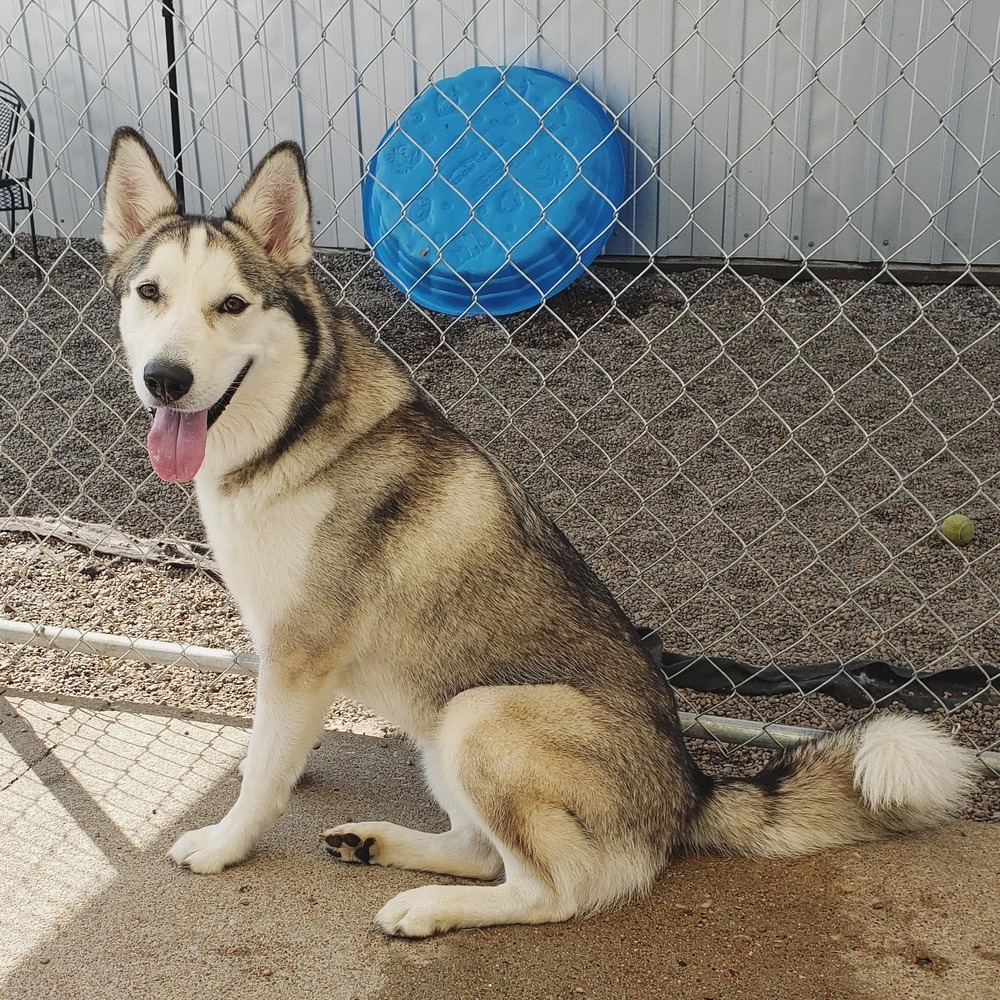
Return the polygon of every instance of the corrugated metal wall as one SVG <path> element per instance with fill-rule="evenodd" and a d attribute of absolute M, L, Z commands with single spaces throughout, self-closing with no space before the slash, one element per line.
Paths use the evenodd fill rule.
<path fill-rule="evenodd" d="M 279 138 L 298 138 L 310 156 L 319 243 L 329 246 L 361 247 L 360 184 L 363 168 L 385 129 L 427 83 L 477 64 L 520 62 L 577 77 L 617 115 L 628 140 L 633 191 L 608 250 L 617 253 L 857 260 L 1000 263 L 1000 83 L 994 66 L 1000 56 L 996 0 L 971 0 L 954 11 L 944 0 L 871 0 L 865 13 L 848 0 L 743 0 L 733 4 L 691 0 L 684 5 L 654 0 L 539 0 L 532 5 L 512 0 L 444 4 L 436 0 L 329 3 L 318 0 L 178 0 L 177 35 L 188 206 L 211 211 L 233 195 L 260 154 Z M 35 185 L 43 234 L 95 235 L 98 229 L 97 194 L 107 142 L 116 124 L 138 124 L 166 151 L 170 148 L 163 10 L 158 3 L 84 0 L 8 1 L 3 5 L 0 74 L 31 102 L 41 138 Z"/>

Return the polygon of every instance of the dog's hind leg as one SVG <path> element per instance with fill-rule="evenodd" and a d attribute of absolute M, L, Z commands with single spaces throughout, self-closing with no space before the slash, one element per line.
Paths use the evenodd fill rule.
<path fill-rule="evenodd" d="M 349 823 L 326 830 L 319 836 L 329 853 L 340 860 L 452 875 L 459 877 L 492 881 L 503 873 L 503 863 L 488 834 L 477 826 L 472 808 L 432 745 L 422 744 L 421 749 L 426 779 L 436 799 L 449 816 L 451 829 L 443 833 L 428 833 L 385 822 Z"/>
<path fill-rule="evenodd" d="M 182 834 L 169 851 L 169 857 L 176 863 L 199 873 L 214 873 L 243 859 L 259 838 L 284 811 L 291 792 L 301 772 L 332 697 L 329 681 L 300 674 L 291 679 L 288 674 L 265 663 L 259 675 L 255 716 L 247 754 L 242 768 L 243 778 L 239 797 L 230 811 L 219 823 Z"/>
<path fill-rule="evenodd" d="M 345 824 L 325 831 L 320 835 L 328 853 L 339 860 L 444 874 L 489 881 L 498 878 L 504 869 L 501 858 L 488 839 L 473 829 L 454 825 L 451 830 L 441 833 L 428 833 L 385 822 Z"/>
<path fill-rule="evenodd" d="M 376 915 L 376 925 L 387 934 L 419 937 L 463 927 L 559 921 L 606 906 L 646 890 L 665 860 L 645 840 L 644 824 L 636 821 L 621 790 L 634 776 L 606 746 L 614 745 L 612 721 L 602 717 L 602 708 L 572 688 L 559 685 L 540 686 L 479 688 L 461 693 L 446 706 L 433 750 L 426 754 L 431 788 L 449 813 L 491 841 L 506 874 L 503 884 L 488 886 L 428 886 L 403 892 L 388 902 Z M 410 830 L 404 843 L 415 844 Z"/>
<path fill-rule="evenodd" d="M 426 886 L 401 892 L 383 906 L 375 918 L 376 926 L 388 935 L 408 937 L 424 937 L 454 929 L 498 925 L 554 922 L 569 919 L 576 911 L 568 900 L 560 900 L 550 887 L 530 873 L 518 870 L 509 861 L 505 883 L 494 886 Z"/>

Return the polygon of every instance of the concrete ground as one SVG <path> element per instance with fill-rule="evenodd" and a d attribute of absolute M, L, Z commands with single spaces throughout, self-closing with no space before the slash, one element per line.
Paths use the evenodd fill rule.
<path fill-rule="evenodd" d="M 372 931 L 372 915 L 396 891 L 436 879 L 432 875 L 339 865 L 320 850 L 315 834 L 336 820 L 378 818 L 434 829 L 443 821 L 425 792 L 411 751 L 404 743 L 330 732 L 314 755 L 288 812 L 245 864 L 210 878 L 175 870 L 163 855 L 177 832 L 218 819 L 237 794 L 237 767 L 247 740 L 246 720 L 142 706 L 36 695 L 7 688 L 0 698 L 0 995 L 13 1000 L 244 998 L 264 996 L 294 1000 L 505 998 L 681 998 L 695 1000 L 862 998 L 986 998 L 1000 995 L 1000 947 L 996 934 L 1000 880 L 1000 826 L 961 822 L 939 833 L 787 863 L 701 857 L 679 860 L 640 904 L 573 924 L 466 931 L 419 943 L 386 939 Z"/>

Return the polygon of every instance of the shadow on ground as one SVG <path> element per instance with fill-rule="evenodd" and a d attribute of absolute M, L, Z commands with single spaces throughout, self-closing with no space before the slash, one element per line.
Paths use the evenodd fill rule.
<path fill-rule="evenodd" d="M 315 834 L 334 820 L 375 818 L 440 829 L 442 817 L 427 797 L 412 750 L 405 743 L 330 732 L 313 756 L 288 812 L 247 862 L 218 876 L 202 877 L 175 870 L 163 855 L 181 830 L 217 820 L 236 796 L 247 725 L 245 720 L 80 699 L 46 697 L 7 689 L 0 698 L 0 854 L 8 883 L 0 918 L 0 984 L 9 1000 L 223 997 L 230 1000 L 264 995 L 292 1000 L 386 1000 L 400 998 L 726 998 L 981 998 L 989 995 L 1000 969 L 992 918 L 1000 868 L 1000 828 L 963 822 L 939 834 L 787 863 L 707 858 L 681 859 L 660 881 L 649 898 L 634 906 L 573 924 L 467 931 L 424 942 L 392 941 L 371 931 L 372 915 L 393 893 L 433 880 L 429 875 L 337 865 L 319 850 Z"/>

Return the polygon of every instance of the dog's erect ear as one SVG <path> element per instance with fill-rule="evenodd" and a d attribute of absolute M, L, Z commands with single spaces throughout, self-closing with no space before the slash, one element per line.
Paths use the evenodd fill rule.
<path fill-rule="evenodd" d="M 242 192 L 230 210 L 229 215 L 252 232 L 272 257 L 282 265 L 293 268 L 305 268 L 312 258 L 311 205 L 306 181 L 305 162 L 299 146 L 293 142 L 283 142 L 277 146 L 259 163 Z"/>
<path fill-rule="evenodd" d="M 114 257 L 131 241 L 142 235 L 156 218 L 179 213 L 178 203 L 152 150 L 143 138 L 133 129 L 122 127 L 116 131 L 112 142 L 105 179 L 102 242 L 109 256 Z"/>

